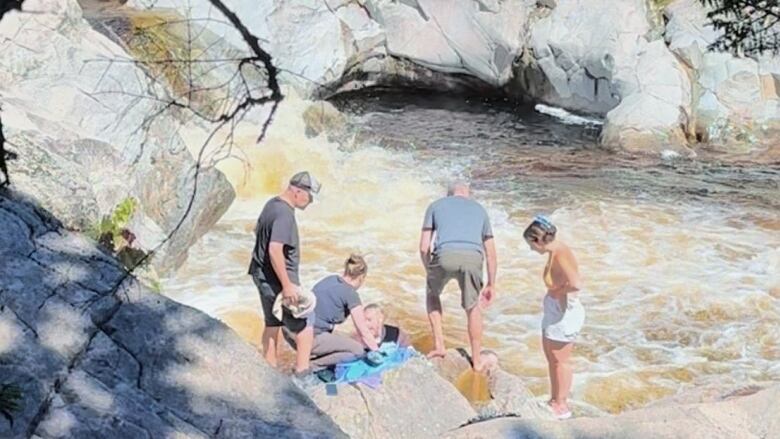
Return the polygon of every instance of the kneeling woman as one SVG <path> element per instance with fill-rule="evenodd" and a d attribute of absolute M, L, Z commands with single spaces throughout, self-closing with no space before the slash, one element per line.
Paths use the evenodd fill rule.
<path fill-rule="evenodd" d="M 548 254 L 548 260 L 543 273 L 543 278 L 547 291 L 543 303 L 542 338 L 543 349 L 547 360 L 551 389 L 551 398 L 548 403 L 557 417 L 562 420 L 571 417 L 571 412 L 567 402 L 573 378 L 573 373 L 570 359 L 574 342 L 584 323 L 585 313 L 577 295 L 581 286 L 577 263 L 573 253 L 567 245 L 556 238 L 557 229 L 545 216 L 537 216 L 524 232 L 524 236 L 531 249 L 541 254 Z"/>
<path fill-rule="evenodd" d="M 367 272 L 367 266 L 363 257 L 353 254 L 346 260 L 343 274 L 328 276 L 318 282 L 312 289 L 317 299 L 315 310 L 314 329 L 315 336 L 311 353 L 311 363 L 314 370 L 322 369 L 339 363 L 346 362 L 359 358 L 365 354 L 364 344 L 371 351 L 377 350 L 378 346 L 368 327 L 360 297 L 356 291 L 364 284 Z M 348 336 L 333 333 L 335 326 L 344 322 L 349 315 L 363 343 Z"/>

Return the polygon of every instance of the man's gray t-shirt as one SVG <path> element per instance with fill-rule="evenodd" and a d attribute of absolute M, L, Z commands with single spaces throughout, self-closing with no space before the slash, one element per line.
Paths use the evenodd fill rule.
<path fill-rule="evenodd" d="M 269 251 L 269 245 L 271 241 L 282 243 L 286 269 L 290 282 L 300 286 L 298 273 L 300 256 L 299 239 L 297 224 L 293 207 L 279 197 L 274 197 L 266 203 L 259 217 L 255 228 L 256 240 L 248 273 L 269 284 L 278 293 L 283 288 L 272 266 Z"/>
<path fill-rule="evenodd" d="M 332 332 L 335 325 L 343 323 L 350 314 L 350 311 L 357 306 L 361 305 L 361 300 L 357 292 L 352 286 L 348 284 L 338 275 L 331 275 L 321 280 L 314 286 L 312 290 L 317 299 L 315 310 L 315 317 L 314 328 L 315 334 L 326 332 Z"/>
<path fill-rule="evenodd" d="M 469 198 L 460 196 L 448 196 L 433 202 L 426 211 L 422 230 L 435 230 L 434 253 L 450 250 L 473 250 L 484 254 L 483 241 L 493 236 L 490 220 L 485 209 L 477 202 Z"/>

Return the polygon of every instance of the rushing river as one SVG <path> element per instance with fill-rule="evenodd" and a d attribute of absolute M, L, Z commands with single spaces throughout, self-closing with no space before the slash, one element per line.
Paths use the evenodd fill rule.
<path fill-rule="evenodd" d="M 249 135 L 244 143 L 245 163 L 223 165 L 240 196 L 219 224 L 192 249 L 187 264 L 163 283 L 163 293 L 222 319 L 250 341 L 258 345 L 261 326 L 259 299 L 246 271 L 253 240 L 252 228 L 263 203 L 282 188 L 285 180 L 297 170 L 308 169 L 323 180 L 323 191 L 310 208 L 298 214 L 303 248 L 301 274 L 305 286 L 338 269 L 350 251 L 367 253 L 370 266 L 368 281 L 361 293 L 365 302 L 380 302 L 392 319 L 412 333 L 422 351 L 430 344 L 424 301 L 424 277 L 417 253 L 420 224 L 427 203 L 442 195 L 447 181 L 454 175 L 470 177 L 476 198 L 487 207 L 493 222 L 499 254 L 499 296 L 486 313 L 486 346 L 497 351 L 505 368 L 525 378 L 537 396 L 547 393 L 546 366 L 540 345 L 541 302 L 544 292 L 541 274 L 545 258 L 529 250 L 521 233 L 534 213 L 548 213 L 578 257 L 586 287 L 581 295 L 588 317 L 575 353 L 574 397 L 613 413 L 683 391 L 689 386 L 780 381 L 780 169 L 777 164 L 721 164 L 717 157 L 639 159 L 614 155 L 595 148 L 597 126 L 568 124 L 528 108 L 442 96 L 407 97 L 390 94 L 364 94 L 341 98 L 336 104 L 347 113 L 354 140 L 342 147 L 323 138 L 305 138 L 300 101 L 290 100 L 282 106 L 265 144 L 254 145 Z M 445 330 L 449 347 L 466 346 L 465 321 L 453 282 L 445 294 Z"/>

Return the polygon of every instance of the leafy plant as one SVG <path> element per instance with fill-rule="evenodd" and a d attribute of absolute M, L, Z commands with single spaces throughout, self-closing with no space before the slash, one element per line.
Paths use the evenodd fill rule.
<path fill-rule="evenodd" d="M 89 232 L 90 236 L 113 250 L 113 244 L 121 235 L 123 229 L 125 229 L 137 208 L 138 204 L 136 198 L 128 197 L 118 204 L 110 215 L 104 216 Z"/>

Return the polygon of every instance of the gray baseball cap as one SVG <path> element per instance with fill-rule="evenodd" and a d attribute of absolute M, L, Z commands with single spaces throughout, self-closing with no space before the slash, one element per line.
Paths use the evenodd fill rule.
<path fill-rule="evenodd" d="M 311 194 L 316 194 L 320 192 L 321 185 L 317 179 L 307 171 L 297 172 L 290 180 L 289 183 L 291 185 L 307 191 Z"/>

